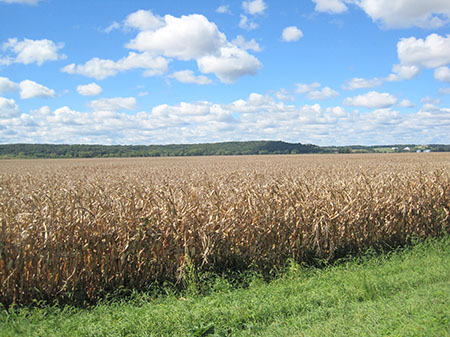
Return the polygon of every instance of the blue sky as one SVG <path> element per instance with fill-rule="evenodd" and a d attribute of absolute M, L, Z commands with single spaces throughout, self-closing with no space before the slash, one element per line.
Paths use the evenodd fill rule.
<path fill-rule="evenodd" d="M 325 145 L 416 143 L 450 143 L 450 2 L 446 0 L 306 0 L 290 1 L 248 0 L 170 1 L 0 0 L 0 143 L 156 144 L 213 142 L 243 140 L 278 140 Z"/>

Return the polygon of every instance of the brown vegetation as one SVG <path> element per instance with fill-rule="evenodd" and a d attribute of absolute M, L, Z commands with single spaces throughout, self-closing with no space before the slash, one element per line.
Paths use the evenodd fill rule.
<path fill-rule="evenodd" d="M 405 155 L 321 155 L 130 159 L 1 161 L 0 169 L 0 302 L 6 305 L 13 303 L 29 303 L 34 299 L 55 300 L 65 303 L 92 301 L 120 287 L 128 289 L 146 289 L 152 282 L 175 281 L 180 278 L 188 262 L 197 269 L 218 271 L 247 268 L 251 265 L 262 271 L 282 266 L 289 257 L 301 262 L 309 262 L 317 258 L 331 259 L 371 247 L 394 246 L 406 243 L 413 236 L 434 236 L 450 230 L 450 154 L 409 154 Z"/>

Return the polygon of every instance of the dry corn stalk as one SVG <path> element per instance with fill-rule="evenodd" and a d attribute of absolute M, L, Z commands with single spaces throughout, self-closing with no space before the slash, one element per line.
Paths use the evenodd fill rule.
<path fill-rule="evenodd" d="M 421 237 L 433 236 L 450 230 L 450 154 L 411 155 L 329 155 L 142 159 L 7 161 L 0 162 L 0 302 L 6 305 L 13 303 L 27 304 L 37 299 L 67 303 L 92 301 L 121 287 L 128 289 L 145 289 L 153 282 L 178 281 L 188 261 L 199 270 L 222 270 L 252 266 L 265 270 L 283 265 L 288 257 L 300 262 L 320 258 L 330 259 L 373 246 L 403 244 L 413 235 Z"/>

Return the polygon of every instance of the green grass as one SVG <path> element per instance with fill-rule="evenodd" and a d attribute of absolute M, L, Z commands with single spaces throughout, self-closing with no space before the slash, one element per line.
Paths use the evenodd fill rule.
<path fill-rule="evenodd" d="M 170 294 L 156 298 L 143 294 L 136 294 L 132 299 L 111 301 L 99 304 L 91 309 L 64 307 L 27 308 L 0 312 L 0 336 L 425 336 L 450 336 L 450 236 L 382 255 L 368 256 L 325 268 L 303 268 L 292 263 L 283 274 L 269 283 L 264 282 L 261 278 L 254 276 L 247 287 L 237 288 L 225 280 L 217 278 L 206 295 L 195 294 L 195 282 L 185 294 Z"/>

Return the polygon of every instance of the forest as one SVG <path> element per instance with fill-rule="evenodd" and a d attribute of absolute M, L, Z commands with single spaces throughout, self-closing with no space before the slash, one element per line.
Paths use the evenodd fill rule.
<path fill-rule="evenodd" d="M 105 145 L 63 144 L 0 144 L 0 159 L 25 158 L 94 158 L 117 157 L 156 157 L 179 156 L 202 156 L 225 155 L 253 155 L 276 154 L 298 154 L 321 153 L 376 153 L 399 152 L 450 152 L 450 145 L 435 144 L 429 145 L 416 145 L 412 144 L 373 146 L 331 146 L 323 147 L 311 144 L 291 143 L 280 141 L 245 141 L 243 142 L 228 142 L 193 144 L 147 145 Z"/>

